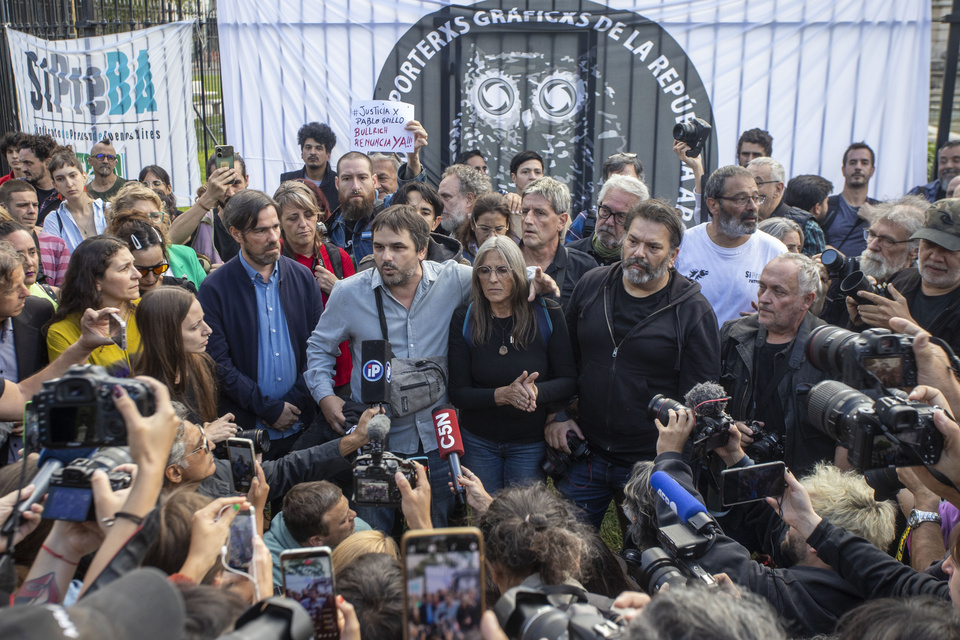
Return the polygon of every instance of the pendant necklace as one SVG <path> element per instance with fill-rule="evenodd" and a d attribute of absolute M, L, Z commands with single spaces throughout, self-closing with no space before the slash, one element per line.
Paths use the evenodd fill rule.
<path fill-rule="evenodd" d="M 499 355 L 503 356 L 507 355 L 509 350 L 506 344 L 506 336 L 503 325 L 501 319 L 494 317 L 501 330 L 502 343 L 498 351 Z M 514 338 L 511 332 L 510 341 L 510 345 L 514 344 Z"/>

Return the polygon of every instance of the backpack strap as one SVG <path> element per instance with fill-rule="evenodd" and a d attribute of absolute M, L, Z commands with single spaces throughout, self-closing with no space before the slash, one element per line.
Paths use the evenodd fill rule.
<path fill-rule="evenodd" d="M 343 279 L 344 275 L 343 273 L 342 258 L 339 248 L 335 245 L 329 242 L 324 240 L 322 244 L 327 253 L 331 271 L 335 274 L 338 279 Z"/>
<path fill-rule="evenodd" d="M 468 305 L 462 328 L 462 336 L 468 348 L 473 348 L 472 337 L 472 331 L 473 327 L 472 318 L 472 302 Z"/>
<path fill-rule="evenodd" d="M 538 298 L 534 305 L 535 316 L 537 320 L 537 327 L 545 348 L 549 347 L 549 341 L 552 334 L 553 324 L 546 306 L 546 301 L 542 298 Z"/>

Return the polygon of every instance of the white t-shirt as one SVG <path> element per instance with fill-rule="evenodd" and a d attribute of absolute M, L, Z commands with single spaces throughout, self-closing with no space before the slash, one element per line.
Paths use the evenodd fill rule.
<path fill-rule="evenodd" d="M 737 248 L 724 248 L 717 245 L 710 239 L 706 229 L 708 222 L 686 230 L 675 265 L 677 272 L 693 281 L 700 283 L 704 297 L 710 302 L 721 326 L 727 320 L 740 318 L 740 312 L 754 312 L 751 303 L 757 299 L 759 278 L 763 269 L 772 258 L 788 251 L 784 244 L 772 236 L 759 230 L 750 236 L 747 242 Z"/>

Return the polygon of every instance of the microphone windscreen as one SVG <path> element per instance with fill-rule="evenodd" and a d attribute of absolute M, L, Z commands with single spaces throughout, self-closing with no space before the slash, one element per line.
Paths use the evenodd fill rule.
<path fill-rule="evenodd" d="M 703 382 L 693 386 L 684 397 L 685 402 L 688 407 L 694 409 L 697 417 L 719 417 L 724 411 L 726 407 L 727 401 L 703 403 L 712 400 L 716 400 L 727 397 L 725 389 L 720 385 L 714 382 Z"/>
<path fill-rule="evenodd" d="M 370 419 L 367 428 L 367 435 L 370 441 L 381 442 L 385 441 L 390 431 L 391 425 L 390 418 L 383 414 L 377 414 Z"/>
<path fill-rule="evenodd" d="M 705 507 L 692 495 L 664 471 L 655 471 L 650 478 L 650 485 L 657 494 L 680 518 L 686 524 L 690 517 L 701 512 L 706 512 Z"/>

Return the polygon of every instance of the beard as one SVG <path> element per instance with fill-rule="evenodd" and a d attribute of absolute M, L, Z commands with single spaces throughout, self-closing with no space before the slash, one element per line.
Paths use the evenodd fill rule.
<path fill-rule="evenodd" d="M 797 566 L 804 562 L 806 558 L 806 542 L 803 540 L 796 540 L 789 533 L 781 542 L 780 549 L 785 559 L 789 562 L 789 566 Z"/>
<path fill-rule="evenodd" d="M 388 286 L 401 286 L 405 285 L 412 279 L 416 272 L 417 264 L 405 271 L 401 269 L 395 262 L 385 262 L 376 266 L 384 283 Z M 388 276 L 384 274 L 384 268 L 390 268 L 394 270 L 393 275 Z"/>
<path fill-rule="evenodd" d="M 654 268 L 649 262 L 639 258 L 631 257 L 624 260 L 622 265 L 624 274 L 630 284 L 637 286 L 642 285 L 661 278 L 666 274 L 669 268 L 666 259 Z M 639 266 L 642 270 L 630 269 L 633 265 Z"/>
<path fill-rule="evenodd" d="M 341 212 L 344 219 L 353 222 L 369 217 L 372 213 L 374 208 L 375 191 L 373 195 L 367 194 L 360 194 L 361 200 L 354 199 L 353 194 L 349 194 L 346 202 L 341 201 Z"/>
<path fill-rule="evenodd" d="M 895 274 L 907 266 L 905 265 L 896 265 L 887 260 L 881 253 L 872 251 L 868 248 L 861 253 L 860 260 L 860 267 L 864 274 L 874 277 L 880 283 L 886 282 Z"/>
<path fill-rule="evenodd" d="M 618 239 L 615 235 L 605 228 L 596 227 L 595 233 L 601 245 L 607 249 L 615 249 L 621 246 L 621 239 Z"/>
<path fill-rule="evenodd" d="M 718 228 L 723 235 L 734 238 L 755 234 L 757 228 L 757 218 L 745 221 L 734 217 L 722 211 L 715 218 Z"/>
<path fill-rule="evenodd" d="M 459 217 L 455 214 L 442 214 L 440 220 L 441 227 L 452 234 L 456 234 L 467 220 L 467 216 Z"/>
<path fill-rule="evenodd" d="M 248 249 L 247 254 L 250 259 L 250 261 L 260 266 L 266 266 L 274 264 L 279 261 L 280 253 L 280 243 L 272 243 L 263 247 L 261 251 L 255 253 Z"/>
<path fill-rule="evenodd" d="M 101 177 L 106 177 L 112 174 L 113 170 L 105 164 L 102 164 L 96 168 L 95 171 L 96 174 Z"/>

